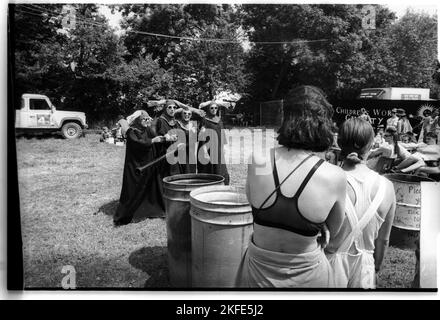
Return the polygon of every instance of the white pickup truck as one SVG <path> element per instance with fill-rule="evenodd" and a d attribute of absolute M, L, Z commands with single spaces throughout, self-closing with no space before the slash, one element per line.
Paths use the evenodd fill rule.
<path fill-rule="evenodd" d="M 38 94 L 23 94 L 22 96 L 20 109 L 16 110 L 15 124 L 16 132 L 19 133 L 35 133 L 60 131 L 64 138 L 69 139 L 78 138 L 83 135 L 83 130 L 87 128 L 86 117 L 84 112 L 68 111 L 58 111 L 47 96 Z"/>

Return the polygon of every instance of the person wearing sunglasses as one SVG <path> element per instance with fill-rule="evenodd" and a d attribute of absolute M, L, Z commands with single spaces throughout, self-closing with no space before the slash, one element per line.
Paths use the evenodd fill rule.
<path fill-rule="evenodd" d="M 174 100 L 169 99 L 165 102 L 163 111 L 157 120 L 155 129 L 158 135 L 164 136 L 166 138 L 166 142 L 159 147 L 159 156 L 166 154 L 168 149 L 173 143 L 177 141 L 177 134 L 176 129 L 178 129 L 178 125 L 175 118 L 176 112 L 179 108 Z M 170 164 L 166 159 L 158 164 L 160 168 L 160 174 L 162 178 L 173 175 L 182 173 L 180 167 L 178 163 L 174 164 Z"/>
<path fill-rule="evenodd" d="M 217 174 L 223 176 L 225 185 L 229 185 L 230 179 L 226 164 L 224 150 L 224 146 L 226 143 L 226 137 L 224 131 L 224 126 L 220 116 L 219 115 L 219 105 L 214 100 L 209 102 L 201 103 L 199 107 L 206 110 L 206 114 L 200 125 L 200 131 L 203 136 L 207 133 L 205 137 L 201 137 L 199 143 L 197 170 L 200 173 Z M 211 137 L 209 136 L 209 132 L 215 132 L 216 134 L 217 141 L 210 141 Z M 212 152 L 211 147 L 216 147 L 218 152 Z"/>
<path fill-rule="evenodd" d="M 197 122 L 193 120 L 193 114 L 192 110 L 184 107 L 180 113 L 180 117 L 176 120 L 179 127 L 185 134 L 186 147 L 185 152 L 185 163 L 179 163 L 182 173 L 197 173 L 196 155 L 197 133 Z M 193 136 L 190 138 L 190 134 Z"/>
<path fill-rule="evenodd" d="M 140 175 L 136 174 L 136 168 L 143 166 L 157 158 L 156 146 L 160 146 L 166 139 L 161 136 L 157 136 L 152 127 L 152 119 L 147 112 L 142 110 L 137 112 L 132 116 L 129 128 L 126 133 L 126 151 L 123 175 L 122 187 L 118 207 L 113 218 L 115 227 L 130 223 L 133 220 L 139 220 L 145 218 L 164 217 L 165 211 L 161 183 L 158 170 L 155 166 L 150 167 Z"/>
<path fill-rule="evenodd" d="M 155 129 L 158 134 L 164 136 L 167 142 L 163 144 L 159 151 L 160 155 L 165 154 L 170 146 L 178 140 L 178 136 L 179 130 L 182 130 L 182 126 L 180 126 L 176 118 L 176 115 L 182 115 L 185 111 L 189 116 L 188 121 L 194 113 L 201 117 L 205 116 L 205 111 L 197 109 L 173 99 L 168 99 L 164 101 L 162 112 L 155 122 Z M 184 173 L 188 171 L 195 172 L 195 166 L 189 166 L 188 155 L 188 151 L 185 155 L 186 159 L 185 163 L 170 164 L 166 161 L 162 161 L 159 165 L 162 178 L 172 175 Z M 183 135 L 189 134 L 185 128 L 182 137 L 183 140 Z M 186 137 L 187 148 L 189 148 L 188 141 L 190 140 Z M 178 154 L 176 150 L 176 157 Z"/>

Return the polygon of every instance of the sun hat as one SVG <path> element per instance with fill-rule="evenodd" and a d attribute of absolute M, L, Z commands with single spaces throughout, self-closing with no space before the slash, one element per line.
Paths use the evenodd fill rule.
<path fill-rule="evenodd" d="M 127 117 L 127 122 L 131 125 L 135 119 L 142 115 L 148 116 L 149 118 L 149 114 L 144 110 L 136 110 L 135 112 Z"/>

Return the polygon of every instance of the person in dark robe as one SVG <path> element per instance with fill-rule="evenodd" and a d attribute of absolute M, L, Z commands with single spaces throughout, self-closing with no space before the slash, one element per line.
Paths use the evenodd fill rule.
<path fill-rule="evenodd" d="M 157 133 L 157 124 L 159 120 L 159 118 L 162 114 L 164 109 L 164 105 L 166 100 L 161 100 L 159 101 L 154 101 L 154 105 L 153 103 L 150 103 L 154 106 L 149 110 L 153 109 L 151 110 L 153 111 L 149 113 L 151 114 L 152 112 L 153 121 L 152 122 L 152 127 Z"/>
<path fill-rule="evenodd" d="M 181 118 L 177 119 L 177 123 L 180 129 L 184 131 L 185 137 L 185 163 L 179 163 L 180 167 L 182 173 L 196 173 L 197 169 L 196 155 L 197 133 L 197 126 L 195 125 L 196 121 L 192 121 L 192 111 L 188 109 L 183 109 L 181 113 Z"/>
<path fill-rule="evenodd" d="M 141 111 L 136 118 L 132 121 L 130 126 L 126 133 L 127 142 L 123 178 L 122 188 L 120 196 L 119 205 L 113 219 L 115 226 L 127 224 L 134 220 L 139 220 L 143 218 L 165 217 L 165 210 L 162 191 L 162 186 L 159 175 L 158 168 L 154 165 L 137 175 L 135 171 L 138 167 L 143 166 L 157 158 L 156 146 L 164 143 L 164 137 L 156 135 L 151 126 L 152 119 L 146 111 Z"/>
<path fill-rule="evenodd" d="M 206 136 L 204 141 L 199 141 L 199 147 L 197 169 L 198 173 L 204 173 L 217 174 L 223 176 L 225 179 L 224 184 L 229 186 L 229 181 L 230 179 L 226 164 L 224 150 L 224 145 L 226 144 L 226 140 L 223 123 L 218 113 L 219 109 L 219 105 L 213 101 L 208 104 L 204 103 L 201 104 L 201 108 L 206 108 L 206 115 L 201 124 L 201 131 L 203 136 L 203 132 L 207 133 L 207 130 L 213 130 L 216 134 L 217 142 L 213 143 L 214 142 L 209 143 L 211 138 L 208 133 Z M 211 146 L 217 147 L 217 152 L 211 152 L 213 151 Z M 203 140 L 202 136 L 199 140 Z"/>
<path fill-rule="evenodd" d="M 170 146 L 174 144 L 175 141 L 177 141 L 177 136 L 174 130 L 178 129 L 178 125 L 175 118 L 175 114 L 178 107 L 173 100 L 166 100 L 164 109 L 161 115 L 157 119 L 155 126 L 156 133 L 162 136 L 167 137 L 167 142 L 161 144 L 158 150 L 158 156 L 162 156 L 166 154 Z M 182 173 L 180 167 L 178 163 L 170 164 L 166 159 L 159 164 L 159 173 L 162 179 L 165 177 L 173 175 Z"/>
<path fill-rule="evenodd" d="M 189 165 L 189 129 L 190 125 L 189 120 L 193 114 L 202 118 L 205 114 L 205 112 L 182 103 L 176 100 L 168 99 L 167 100 L 158 101 L 159 105 L 157 107 L 158 109 L 160 105 L 163 105 L 161 114 L 156 118 L 154 127 L 157 133 L 165 137 L 169 141 L 161 145 L 159 152 L 159 156 L 166 154 L 171 145 L 175 144 L 179 137 L 179 130 L 183 130 L 183 134 L 186 138 L 185 142 L 187 149 L 185 155 L 185 161 L 179 161 L 178 159 L 176 164 L 170 164 L 166 159 L 160 163 L 160 174 L 162 179 L 165 177 L 177 174 L 196 172 L 196 166 Z M 185 120 L 182 115 L 180 125 L 175 116 L 184 112 L 189 112 L 189 119 Z M 176 149 L 175 155 L 177 158 L 179 154 Z M 164 101 L 163 104 L 160 103 Z"/>

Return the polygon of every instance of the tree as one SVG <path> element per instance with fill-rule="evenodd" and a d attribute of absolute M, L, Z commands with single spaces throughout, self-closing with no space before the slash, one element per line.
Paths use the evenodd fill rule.
<path fill-rule="evenodd" d="M 416 13 L 408 10 L 405 15 L 390 28 L 390 33 L 389 37 L 391 55 L 395 58 L 396 62 L 395 68 L 397 76 L 394 80 L 394 86 L 410 87 L 429 88 L 438 96 L 438 87 L 432 79 L 432 75 L 435 71 L 437 54 L 437 18 L 424 13 Z"/>
<path fill-rule="evenodd" d="M 27 92 L 52 94 L 59 81 L 62 77 L 58 79 L 54 77 L 47 79 L 47 74 L 52 74 L 55 69 L 59 71 L 63 69 L 60 56 L 61 48 L 67 41 L 66 35 L 56 32 L 61 28 L 61 24 L 56 21 L 50 20 L 50 16 L 44 13 L 46 10 L 51 12 L 55 10 L 61 11 L 61 7 L 57 5 L 42 5 L 41 9 L 24 5 L 14 5 L 14 16 L 9 17 L 14 25 L 15 32 L 12 36 L 15 71 L 15 80 L 14 99 L 16 104 L 19 104 L 21 94 Z"/>
<path fill-rule="evenodd" d="M 120 113 L 127 114 L 134 108 L 142 107 L 146 99 L 168 94 L 172 81 L 172 76 L 164 70 L 150 56 L 135 58 L 129 56 L 122 39 L 116 36 L 104 17 L 98 14 L 97 5 L 88 4 L 84 5 L 75 5 L 76 13 L 76 25 L 68 30 L 62 28 L 62 6 L 58 5 L 31 6 L 25 5 L 17 5 L 17 12 L 14 21 L 17 31 L 15 35 L 16 93 L 17 101 L 24 92 L 47 94 L 57 107 L 86 112 L 90 124 L 102 120 L 113 120 Z"/>
<path fill-rule="evenodd" d="M 119 113 L 128 113 L 136 109 L 146 108 L 145 107 L 149 99 L 155 100 L 164 98 L 172 94 L 173 86 L 173 81 L 172 74 L 159 67 L 158 61 L 152 59 L 151 55 L 143 57 L 139 57 L 128 62 L 124 62 L 113 67 L 107 70 L 106 78 L 111 79 L 111 91 L 115 95 L 117 100 Z"/>
<path fill-rule="evenodd" d="M 382 83 L 389 78 L 388 64 L 392 64 L 387 55 L 382 56 L 378 45 L 384 30 L 396 17 L 385 8 L 376 5 L 376 30 L 366 30 L 362 28 L 362 17 L 361 6 L 348 5 L 243 5 L 241 10 L 244 27 L 251 41 L 257 43 L 251 49 L 248 67 L 252 70 L 254 82 L 252 84 L 251 93 L 256 100 L 281 99 L 293 84 L 310 84 L 319 86 L 332 97 L 351 96 L 359 89 L 371 81 L 369 75 L 373 75 Z M 279 44 L 258 43 L 258 42 L 286 42 Z"/>
<path fill-rule="evenodd" d="M 173 87 L 169 94 L 188 103 L 196 103 L 212 98 L 218 90 L 230 90 L 243 93 L 248 84 L 248 76 L 245 71 L 244 52 L 239 40 L 240 21 L 235 8 L 229 5 L 191 4 L 183 5 L 179 4 L 171 5 L 147 5 L 124 5 L 119 9 L 123 12 L 126 30 L 135 30 L 141 32 L 129 32 L 125 38 L 125 45 L 133 57 L 150 55 L 169 73 L 173 75 Z M 170 37 L 148 35 L 143 32 L 165 35 Z M 214 39 L 227 39 L 227 42 Z M 204 41 L 204 39 L 211 39 L 214 41 Z"/>

